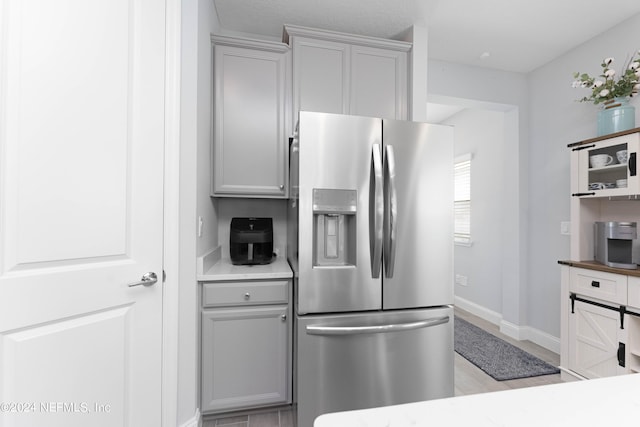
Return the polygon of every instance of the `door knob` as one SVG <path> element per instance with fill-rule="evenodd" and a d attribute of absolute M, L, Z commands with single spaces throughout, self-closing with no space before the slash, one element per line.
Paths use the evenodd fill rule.
<path fill-rule="evenodd" d="M 157 277 L 156 273 L 152 272 L 148 272 L 142 276 L 140 281 L 131 283 L 128 284 L 128 287 L 133 287 L 142 285 L 145 286 L 150 286 L 154 285 L 157 281 Z"/>

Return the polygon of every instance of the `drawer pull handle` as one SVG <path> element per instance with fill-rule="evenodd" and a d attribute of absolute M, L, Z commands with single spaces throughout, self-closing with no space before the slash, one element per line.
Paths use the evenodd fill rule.
<path fill-rule="evenodd" d="M 250 294 L 249 293 L 245 293 L 244 295 L 244 299 L 247 300 L 251 299 L 250 298 Z"/>
<path fill-rule="evenodd" d="M 600 286 L 600 282 L 598 281 L 592 281 L 591 284 L 592 287 L 599 288 Z"/>
<path fill-rule="evenodd" d="M 284 313 L 282 316 L 281 314 L 281 319 L 282 321 L 286 321 L 287 317 L 286 313 L 285 315 Z"/>

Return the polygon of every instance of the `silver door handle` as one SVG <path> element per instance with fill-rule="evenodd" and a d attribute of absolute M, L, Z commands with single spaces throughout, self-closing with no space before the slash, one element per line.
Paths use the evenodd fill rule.
<path fill-rule="evenodd" d="M 383 192 L 383 178 L 381 150 L 380 144 L 373 144 L 372 149 L 372 171 L 370 179 L 373 179 L 373 194 L 369 193 L 369 227 L 370 249 L 372 277 L 377 279 L 380 275 L 382 252 L 383 228 L 384 205 Z"/>
<path fill-rule="evenodd" d="M 142 276 L 140 281 L 131 283 L 128 284 L 128 287 L 133 287 L 142 285 L 145 286 L 151 286 L 157 283 L 157 277 L 156 273 L 152 272 L 148 272 Z"/>
<path fill-rule="evenodd" d="M 399 324 L 393 324 L 373 326 L 324 326 L 310 325 L 305 328 L 308 335 L 345 335 L 368 334 L 407 331 L 440 325 L 449 322 L 450 316 L 441 316 L 443 317 L 431 318 L 419 321 Z"/>
<path fill-rule="evenodd" d="M 386 167 L 385 188 L 385 203 L 388 207 L 385 213 L 385 228 L 384 232 L 385 236 L 384 248 L 385 272 L 385 277 L 389 278 L 393 277 L 396 253 L 397 231 L 397 205 L 398 207 L 397 198 L 396 177 L 395 168 L 396 170 L 394 150 L 393 146 L 389 145 L 386 148 L 386 159 L 385 163 Z"/>

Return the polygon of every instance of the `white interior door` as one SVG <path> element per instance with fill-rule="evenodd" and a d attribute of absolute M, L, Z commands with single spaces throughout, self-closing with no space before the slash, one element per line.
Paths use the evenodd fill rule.
<path fill-rule="evenodd" d="M 161 426 L 162 224 L 164 120 L 164 1 L 153 0 L 3 0 L 0 9 L 0 426 Z M 149 271 L 157 273 L 159 281 L 154 286 L 127 286 Z"/>

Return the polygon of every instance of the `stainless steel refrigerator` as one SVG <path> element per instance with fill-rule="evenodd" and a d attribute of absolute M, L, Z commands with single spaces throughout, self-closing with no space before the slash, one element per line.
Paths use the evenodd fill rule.
<path fill-rule="evenodd" d="M 420 401 L 453 396 L 453 129 L 448 126 L 321 113 L 300 112 L 298 131 L 290 146 L 291 196 L 288 209 L 288 258 L 294 271 L 295 327 L 295 391 L 297 403 L 298 427 L 311 427 L 315 418 L 323 413 Z"/>

